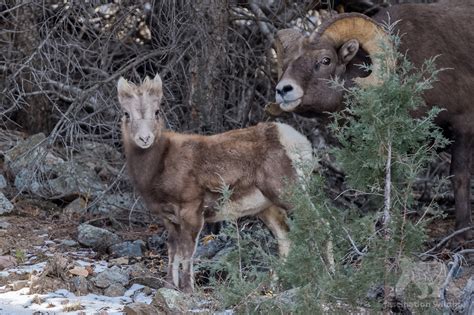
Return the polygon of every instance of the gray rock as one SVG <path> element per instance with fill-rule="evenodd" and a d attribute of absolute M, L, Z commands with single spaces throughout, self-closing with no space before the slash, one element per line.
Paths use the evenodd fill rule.
<path fill-rule="evenodd" d="M 3 189 L 7 187 L 7 182 L 4 176 L 0 174 L 0 189 Z"/>
<path fill-rule="evenodd" d="M 110 231 L 87 224 L 81 224 L 78 228 L 78 242 L 83 245 L 89 247 L 96 249 L 106 249 L 110 246 L 116 244 L 120 242 L 120 237 Z"/>
<path fill-rule="evenodd" d="M 144 211 L 145 207 L 141 201 L 136 202 L 136 199 L 132 193 L 121 193 L 119 194 L 108 194 L 102 197 L 99 202 L 97 207 L 93 208 L 91 212 L 99 214 L 119 214 L 124 211 L 129 211 L 133 209 L 133 211 Z"/>
<path fill-rule="evenodd" d="M 40 145 L 45 139 L 45 134 L 39 133 L 28 138 L 28 139 L 21 141 L 12 149 L 4 153 L 4 167 L 15 177 L 20 171 L 28 168 L 31 166 L 35 165 L 45 170 L 53 164 L 58 162 L 51 154 L 47 159 L 48 152 Z M 38 162 L 44 159 L 44 163 L 40 163 Z"/>
<path fill-rule="evenodd" d="M 195 258 L 200 258 L 209 259 L 213 257 L 223 249 L 227 246 L 227 242 L 224 237 L 218 237 L 205 243 L 201 242 L 199 243 L 195 253 Z"/>
<path fill-rule="evenodd" d="M 13 204 L 8 200 L 2 192 L 0 192 L 0 215 L 2 214 L 6 214 L 12 212 L 14 208 Z"/>
<path fill-rule="evenodd" d="M 44 134 L 37 134 L 32 136 L 25 140 L 20 142 L 12 149 L 5 153 L 5 167 L 9 173 L 15 177 L 14 184 L 17 189 L 21 191 L 26 191 L 48 199 L 53 199 L 84 195 L 98 196 L 105 188 L 93 168 L 78 163 L 74 161 L 66 161 L 54 155 L 52 151 L 48 150 L 42 145 L 45 139 Z"/>
<path fill-rule="evenodd" d="M 130 257 L 139 257 L 143 256 L 143 251 L 142 251 L 145 247 L 145 243 L 141 240 L 136 240 L 132 242 L 131 241 L 127 241 L 110 246 L 109 249 L 110 254 L 111 254 L 117 257 L 129 256 Z"/>
<path fill-rule="evenodd" d="M 8 229 L 11 225 L 11 224 L 5 221 L 0 221 L 0 229 Z"/>
<path fill-rule="evenodd" d="M 126 270 L 122 270 L 119 266 L 114 266 L 98 274 L 93 281 L 96 286 L 102 288 L 107 288 L 113 284 L 120 284 L 123 286 L 127 285 L 129 281 L 129 272 Z"/>
<path fill-rule="evenodd" d="M 127 315 L 155 315 L 162 314 L 164 313 L 158 311 L 156 308 L 151 305 L 144 303 L 132 303 L 127 305 L 123 308 L 123 312 Z"/>
<path fill-rule="evenodd" d="M 23 191 L 25 190 L 37 195 L 41 194 L 41 185 L 36 179 L 33 172 L 28 169 L 22 169 L 16 176 L 14 180 L 14 185 L 19 191 Z"/>
<path fill-rule="evenodd" d="M 155 306 L 161 311 L 163 311 L 168 314 L 180 314 L 185 313 L 192 309 L 196 304 L 190 295 L 172 289 L 166 288 L 160 288 L 157 292 L 153 298 L 151 305 Z"/>
<path fill-rule="evenodd" d="M 107 296 L 112 297 L 123 296 L 126 291 L 125 287 L 121 284 L 117 283 L 113 283 L 104 290 L 104 295 Z"/>
<path fill-rule="evenodd" d="M 82 197 L 78 197 L 80 198 L 77 198 L 68 204 L 64 209 L 64 213 L 68 215 L 75 214 L 73 213 L 79 214 L 83 214 L 87 206 L 87 201 Z"/>
<path fill-rule="evenodd" d="M 147 243 L 147 245 L 148 249 L 158 251 L 163 250 L 166 244 L 166 236 L 163 234 L 157 235 L 159 234 L 156 234 L 148 238 Z"/>
<path fill-rule="evenodd" d="M 253 308 L 259 309 L 260 312 L 267 314 L 271 314 L 275 312 L 275 309 L 278 309 L 281 313 L 286 314 L 290 314 L 294 313 L 294 309 L 297 304 L 300 288 L 294 288 L 289 290 L 285 291 L 273 296 L 257 296 L 249 297 L 249 299 L 245 302 L 249 304 L 245 306 L 242 305 L 238 306 L 234 309 L 237 313 L 245 312 L 245 308 L 249 305 Z M 327 314 L 334 314 L 331 312 Z"/>
<path fill-rule="evenodd" d="M 67 163 L 57 164 L 47 176 L 48 180 L 44 183 L 43 187 L 46 191 L 47 196 L 50 198 L 61 198 L 80 195 L 88 195 L 94 197 L 99 196 L 105 188 L 100 179 L 93 169 L 81 165 L 74 162 L 65 162 Z"/>
<path fill-rule="evenodd" d="M 75 240 L 71 240 L 65 239 L 67 240 L 63 240 L 59 243 L 67 247 L 75 247 L 79 245 L 78 242 L 74 241 Z"/>
<path fill-rule="evenodd" d="M 150 288 L 157 289 L 161 288 L 165 285 L 165 281 L 157 275 L 150 273 L 149 269 L 145 267 L 142 263 L 138 263 L 129 266 L 128 269 L 130 276 L 132 284 L 140 284 Z"/>
<path fill-rule="evenodd" d="M 91 288 L 92 286 L 88 280 L 83 276 L 74 276 L 70 281 L 71 287 L 71 291 L 72 291 L 77 295 L 86 295 L 92 292 Z"/>

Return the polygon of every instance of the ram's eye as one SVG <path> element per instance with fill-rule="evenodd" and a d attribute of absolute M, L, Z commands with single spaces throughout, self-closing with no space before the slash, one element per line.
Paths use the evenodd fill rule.
<path fill-rule="evenodd" d="M 157 110 L 155 112 L 155 117 L 157 120 L 160 116 L 160 112 L 161 111 Z"/>
<path fill-rule="evenodd" d="M 129 120 L 127 119 L 130 119 L 130 114 L 128 112 L 124 112 L 123 115 L 125 118 L 125 119 Z"/>
<path fill-rule="evenodd" d="M 331 61 L 331 59 L 327 57 L 324 57 L 321 61 L 322 64 L 325 65 L 329 65 Z"/>

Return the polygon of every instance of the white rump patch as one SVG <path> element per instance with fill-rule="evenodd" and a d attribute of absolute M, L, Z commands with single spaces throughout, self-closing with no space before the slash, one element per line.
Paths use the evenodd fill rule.
<path fill-rule="evenodd" d="M 216 212 L 216 216 L 212 218 L 212 221 L 207 222 L 214 222 L 230 220 L 236 219 L 244 216 L 248 216 L 255 215 L 272 205 L 271 201 L 264 196 L 260 190 L 255 188 L 255 189 L 242 196 L 242 197 L 236 200 L 231 200 L 226 203 L 223 208 Z"/>
<path fill-rule="evenodd" d="M 283 146 L 287 155 L 292 162 L 292 164 L 296 171 L 298 176 L 302 179 L 304 179 L 313 172 L 314 164 L 312 146 L 308 139 L 303 135 L 297 131 L 292 127 L 286 124 L 280 123 L 276 123 L 279 133 L 279 138 L 280 142 Z"/>

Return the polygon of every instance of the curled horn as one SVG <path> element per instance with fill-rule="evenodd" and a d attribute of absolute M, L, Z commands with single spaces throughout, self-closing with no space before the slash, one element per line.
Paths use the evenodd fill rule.
<path fill-rule="evenodd" d="M 299 42 L 303 35 L 299 30 L 293 29 L 284 29 L 278 31 L 276 35 L 274 45 L 275 43 L 275 48 L 277 57 L 278 77 L 279 79 L 283 72 L 284 64 L 284 60 L 286 56 L 290 55 L 289 51 L 297 50 L 299 47 Z"/>
<path fill-rule="evenodd" d="M 310 40 L 318 38 L 326 38 L 332 40 L 337 47 L 351 39 L 355 39 L 359 41 L 360 46 L 371 56 L 382 52 L 382 47 L 388 47 L 391 51 L 392 47 L 390 39 L 381 26 L 371 19 L 364 15 L 356 13 L 340 14 L 335 18 L 328 21 L 324 24 L 315 32 L 310 36 Z M 377 58 L 372 58 L 372 73 L 368 77 L 354 79 L 358 84 L 363 86 L 380 84 L 380 78 L 381 60 Z M 390 70 L 394 68 L 395 62 L 390 52 L 389 57 L 386 61 Z"/>

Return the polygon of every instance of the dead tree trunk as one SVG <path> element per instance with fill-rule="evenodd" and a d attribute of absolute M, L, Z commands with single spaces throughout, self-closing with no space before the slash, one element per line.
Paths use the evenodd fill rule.
<path fill-rule="evenodd" d="M 10 61 L 15 60 L 16 67 L 9 67 L 8 71 L 12 72 L 11 81 L 6 83 L 5 89 L 12 89 L 12 85 L 18 87 L 16 90 L 22 92 L 18 95 L 12 96 L 9 102 L 10 106 L 18 106 L 12 112 L 16 113 L 14 119 L 24 131 L 31 133 L 43 132 L 48 133 L 52 128 L 54 124 L 52 117 L 52 105 L 47 96 L 42 93 L 37 93 L 43 89 L 37 82 L 37 75 L 35 75 L 35 68 L 40 74 L 42 65 L 41 45 L 42 41 L 40 30 L 42 19 L 38 15 L 43 12 L 34 3 L 17 1 L 11 1 L 7 4 L 7 8 L 17 8 L 8 13 L 13 17 L 11 28 L 15 31 L 8 34 L 10 47 L 10 56 L 3 56 Z"/>
<path fill-rule="evenodd" d="M 189 103 L 191 110 L 191 117 L 190 128 L 206 132 L 218 132 L 223 130 L 223 124 L 225 108 L 225 89 L 223 77 L 226 71 L 227 45 L 227 30 L 229 19 L 229 4 L 227 0 L 196 0 L 190 5 L 191 17 L 196 28 L 197 41 L 195 50 L 193 50 L 189 68 L 190 76 L 190 85 Z"/>

